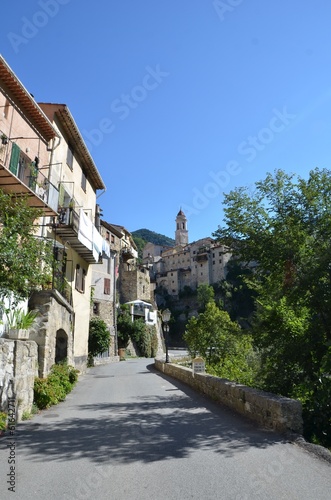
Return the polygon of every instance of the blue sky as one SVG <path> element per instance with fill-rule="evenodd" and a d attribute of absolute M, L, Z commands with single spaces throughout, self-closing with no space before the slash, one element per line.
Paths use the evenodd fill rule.
<path fill-rule="evenodd" d="M 315 167 L 330 168 L 331 106 L 331 3 L 324 0 L 149 0 L 97 0 L 91 3 L 84 0 L 18 0 L 1 5 L 2 28 L 0 38 L 0 52 L 25 86 L 39 102 L 55 102 L 67 104 L 79 127 L 107 187 L 107 192 L 98 198 L 106 221 L 125 226 L 130 232 L 143 227 L 174 238 L 176 214 L 181 207 L 187 215 L 190 242 L 211 235 L 223 221 L 222 195 L 239 186 L 250 186 L 278 168 L 305 176 Z"/>

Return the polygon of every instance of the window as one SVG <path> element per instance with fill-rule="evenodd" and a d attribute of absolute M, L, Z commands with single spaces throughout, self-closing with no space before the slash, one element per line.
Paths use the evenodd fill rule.
<path fill-rule="evenodd" d="M 110 235 L 109 231 L 106 231 L 105 238 L 106 241 L 110 241 Z"/>
<path fill-rule="evenodd" d="M 215 261 L 213 261 L 213 265 L 215 265 Z"/>
<path fill-rule="evenodd" d="M 86 292 L 85 291 L 85 285 L 86 271 L 79 265 L 77 265 L 76 268 L 76 275 L 75 286 L 76 290 L 82 293 Z"/>
<path fill-rule="evenodd" d="M 106 295 L 110 295 L 110 279 L 108 278 L 104 278 L 104 294 Z"/>
<path fill-rule="evenodd" d="M 87 178 L 84 172 L 82 170 L 81 183 L 81 188 L 82 188 L 85 193 L 86 191 L 86 186 Z"/>
<path fill-rule="evenodd" d="M 73 150 L 68 144 L 67 157 L 66 162 L 70 169 L 72 170 L 73 168 L 73 159 L 74 155 Z"/>
<path fill-rule="evenodd" d="M 99 315 L 100 313 L 100 303 L 96 302 L 94 302 L 93 305 L 93 312 L 95 315 Z"/>
<path fill-rule="evenodd" d="M 111 234 L 111 243 L 114 244 L 115 242 L 115 238 L 113 234 Z"/>

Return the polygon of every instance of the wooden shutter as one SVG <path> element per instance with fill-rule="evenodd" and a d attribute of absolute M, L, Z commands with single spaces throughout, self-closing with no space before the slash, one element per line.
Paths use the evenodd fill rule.
<path fill-rule="evenodd" d="M 17 176 L 18 172 L 18 168 L 20 155 L 20 149 L 17 145 L 16 143 L 12 143 L 11 159 L 10 160 L 9 170 L 15 175 Z"/>

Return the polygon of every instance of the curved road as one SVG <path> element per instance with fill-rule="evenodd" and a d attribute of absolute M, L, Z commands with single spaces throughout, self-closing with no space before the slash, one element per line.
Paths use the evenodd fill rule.
<path fill-rule="evenodd" d="M 155 371 L 151 360 L 135 359 L 123 362 L 94 368 L 80 377 L 79 383 L 63 403 L 39 414 L 30 421 L 19 424 L 13 443 L 15 447 L 15 494 L 8 490 L 6 474 L 10 473 L 8 436 L 0 438 L 0 499 L 19 498 L 24 500 L 53 499 L 169 500 L 204 499 L 246 500 L 257 499 L 280 500 L 329 500 L 331 489 L 331 466 L 296 445 L 287 442 L 279 435 L 258 429 L 227 409 L 206 399 L 186 386 Z"/>

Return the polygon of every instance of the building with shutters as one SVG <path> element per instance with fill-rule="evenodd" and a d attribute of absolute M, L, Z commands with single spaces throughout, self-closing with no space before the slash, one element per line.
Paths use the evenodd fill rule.
<path fill-rule="evenodd" d="M 98 208 L 96 202 L 97 191 L 105 190 L 105 185 L 81 135 L 69 108 L 65 104 L 37 103 L 4 60 L 0 56 L 0 187 L 4 192 L 27 196 L 29 205 L 43 210 L 43 215 L 35 224 L 39 227 L 37 236 L 49 240 L 53 248 L 54 260 L 53 271 L 47 287 L 42 290 L 35 290 L 29 300 L 28 308 L 40 311 L 38 317 L 30 333 L 30 340 L 36 340 L 38 347 L 39 376 L 46 376 L 54 363 L 65 360 L 84 372 L 87 363 L 92 274 L 91 264 L 98 264 L 109 257 L 103 253 L 103 241 L 95 222 L 98 217 Z"/>

